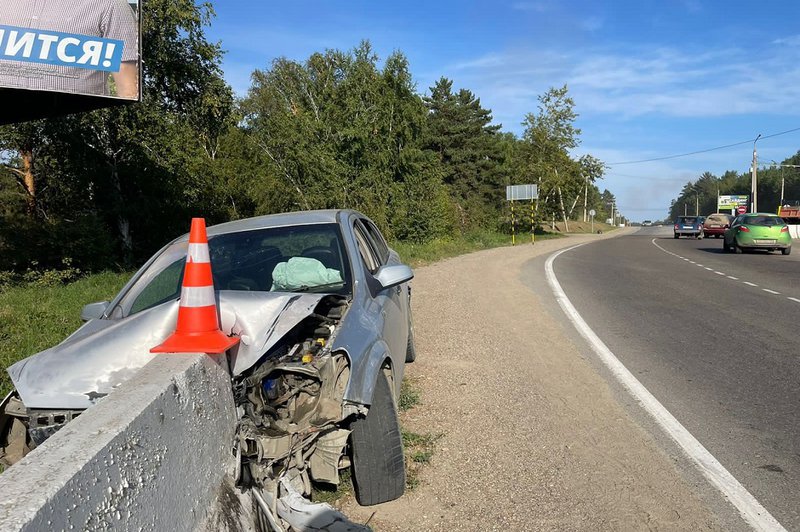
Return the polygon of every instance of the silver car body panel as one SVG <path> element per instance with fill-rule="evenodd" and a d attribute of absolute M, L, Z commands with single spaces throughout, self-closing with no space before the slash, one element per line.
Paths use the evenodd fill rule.
<path fill-rule="evenodd" d="M 118 385 L 129 378 L 155 356 L 149 352 L 150 348 L 160 344 L 174 331 L 177 319 L 178 301 L 173 301 L 141 312 L 122 320 L 91 320 L 60 344 L 14 364 L 8 370 L 21 399 L 28 408 L 85 409 L 110 392 Z M 312 312 L 325 294 L 292 294 L 272 292 L 246 292 L 222 291 L 217 294 L 224 332 L 235 331 L 243 340 L 232 351 L 232 364 L 234 375 L 247 370 L 291 329 Z"/>

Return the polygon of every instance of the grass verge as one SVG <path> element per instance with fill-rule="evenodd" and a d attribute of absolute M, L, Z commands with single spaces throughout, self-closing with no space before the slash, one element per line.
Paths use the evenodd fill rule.
<path fill-rule="evenodd" d="M 21 359 L 59 343 L 81 325 L 80 313 L 83 306 L 91 302 L 107 300 L 114 296 L 130 277 L 132 273 L 117 273 L 106 272 L 88 276 L 66 285 L 43 286 L 34 284 L 23 286 L 11 286 L 0 289 L 0 363 L 4 369 Z M 4 397 L 12 387 L 7 371 L 0 371 L 0 398 Z"/>
<path fill-rule="evenodd" d="M 419 477 L 422 467 L 429 463 L 434 454 L 436 443 L 444 434 L 418 433 L 401 427 L 406 467 L 406 488 L 411 491 L 419 485 Z M 402 383 L 400 396 L 398 400 L 398 408 L 402 414 L 421 404 L 421 395 L 412 378 L 405 377 Z"/>

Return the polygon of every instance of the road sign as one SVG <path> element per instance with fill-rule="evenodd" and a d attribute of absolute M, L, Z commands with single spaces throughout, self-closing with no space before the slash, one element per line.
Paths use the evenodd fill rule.
<path fill-rule="evenodd" d="M 738 206 L 737 208 L 737 212 L 738 214 L 742 214 L 746 213 L 747 209 L 747 207 L 745 206 Z"/>
<path fill-rule="evenodd" d="M 596 211 L 593 209 L 592 208 L 589 212 L 590 217 L 591 216 L 595 216 L 596 215 Z"/>
<path fill-rule="evenodd" d="M 538 189 L 537 185 L 531 184 L 526 184 L 522 185 L 511 185 L 506 187 L 507 201 L 533 200 L 538 199 Z"/>

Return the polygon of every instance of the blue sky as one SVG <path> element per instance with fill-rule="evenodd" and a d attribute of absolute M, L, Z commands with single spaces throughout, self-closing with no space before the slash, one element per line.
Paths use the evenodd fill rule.
<path fill-rule="evenodd" d="M 579 115 L 576 125 L 582 129 L 581 144 L 573 155 L 591 154 L 612 165 L 599 186 L 615 193 L 622 213 L 633 221 L 666 217 L 670 200 L 677 197 L 683 185 L 707 170 L 719 176 L 726 170 L 749 171 L 754 138 L 800 128 L 800 7 L 794 1 L 684 0 L 550 0 L 383 2 L 376 0 L 261 2 L 226 1 L 215 3 L 216 14 L 207 37 L 220 41 L 226 54 L 223 64 L 226 78 L 240 96 L 246 94 L 253 69 L 267 69 L 274 58 L 285 57 L 302 61 L 314 52 L 330 48 L 348 50 L 368 38 L 382 59 L 396 49 L 407 55 L 419 92 L 424 94 L 441 75 L 453 79 L 454 87 L 472 90 L 505 131 L 521 134 L 524 114 L 537 111 L 537 97 L 551 88 L 567 84 Z M 784 159 L 800 149 L 800 131 L 760 139 L 757 144 L 760 163 Z M 736 143 L 740 145 L 696 155 L 638 164 L 613 164 L 687 153 Z"/>

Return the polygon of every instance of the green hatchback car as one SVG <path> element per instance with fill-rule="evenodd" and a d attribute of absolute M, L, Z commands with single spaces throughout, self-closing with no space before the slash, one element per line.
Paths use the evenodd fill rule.
<path fill-rule="evenodd" d="M 728 252 L 740 253 L 744 250 L 763 249 L 769 252 L 779 250 L 785 255 L 789 255 L 791 251 L 792 239 L 789 232 L 789 228 L 782 218 L 774 214 L 768 213 L 747 213 L 736 217 L 724 234 L 723 249 Z"/>

